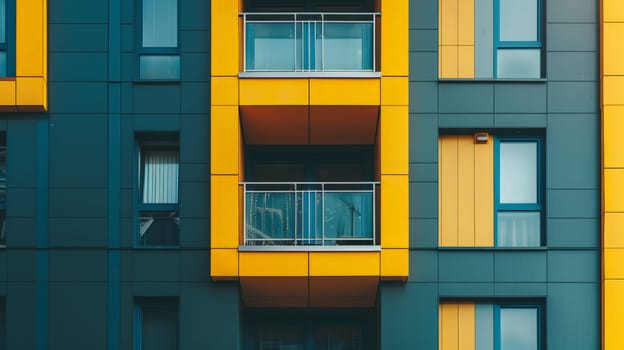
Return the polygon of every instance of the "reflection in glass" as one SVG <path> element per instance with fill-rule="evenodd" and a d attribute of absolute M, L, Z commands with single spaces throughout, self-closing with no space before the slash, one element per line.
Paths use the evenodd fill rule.
<path fill-rule="evenodd" d="M 538 41 L 538 9 L 537 0 L 500 0 L 500 41 Z"/>
<path fill-rule="evenodd" d="M 497 54 L 497 78 L 523 79 L 536 79 L 541 77 L 541 53 L 540 49 L 498 49 Z"/>
<path fill-rule="evenodd" d="M 157 80 L 161 79 L 165 80 L 178 79 L 180 78 L 180 57 L 177 55 L 140 55 L 140 79 L 153 79 Z"/>
<path fill-rule="evenodd" d="M 174 246 L 179 245 L 179 219 L 176 211 L 156 211 L 154 212 L 141 212 L 139 220 L 139 243 L 143 246 Z"/>
<path fill-rule="evenodd" d="M 246 28 L 246 70 L 272 71 L 291 71 L 295 69 L 295 33 L 294 23 L 247 23 Z"/>
<path fill-rule="evenodd" d="M 6 51 L 0 51 L 0 77 L 6 77 L 7 75 L 7 55 Z"/>
<path fill-rule="evenodd" d="M 290 244 L 294 243 L 295 207 L 294 192 L 246 192 L 247 211 L 246 216 L 246 232 L 248 240 L 257 241 L 257 244 L 262 244 L 279 240 L 284 244 Z"/>
<path fill-rule="evenodd" d="M 500 350 L 538 350 L 538 308 L 500 308 Z"/>
<path fill-rule="evenodd" d="M 371 23 L 325 23 L 325 40 L 324 44 L 325 50 L 324 70 L 342 70 L 372 70 L 372 53 L 373 27 Z"/>

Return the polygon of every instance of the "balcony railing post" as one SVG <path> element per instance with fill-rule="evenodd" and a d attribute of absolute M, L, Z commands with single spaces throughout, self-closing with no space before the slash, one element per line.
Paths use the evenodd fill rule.
<path fill-rule="evenodd" d="M 246 206 L 247 200 L 247 184 L 243 184 L 243 231 L 244 237 L 243 235 L 244 241 L 244 245 L 248 245 L 247 230 L 247 204 Z"/>

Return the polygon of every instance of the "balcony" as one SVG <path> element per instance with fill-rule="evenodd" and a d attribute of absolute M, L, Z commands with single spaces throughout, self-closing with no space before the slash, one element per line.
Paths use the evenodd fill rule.
<path fill-rule="evenodd" d="M 333 246 L 366 245 L 373 246 L 377 244 L 376 225 L 376 190 L 379 184 L 375 182 L 359 182 L 355 183 L 339 182 L 318 183 L 308 182 L 279 183 L 273 182 L 247 182 L 242 184 L 244 191 L 244 228 L 244 246 Z"/>
<path fill-rule="evenodd" d="M 377 50 L 379 46 L 376 42 L 378 26 L 378 14 L 374 13 L 243 13 L 244 43 L 244 73 L 257 73 L 270 72 L 274 75 L 320 75 L 338 72 L 360 76 L 369 76 L 377 71 Z"/>

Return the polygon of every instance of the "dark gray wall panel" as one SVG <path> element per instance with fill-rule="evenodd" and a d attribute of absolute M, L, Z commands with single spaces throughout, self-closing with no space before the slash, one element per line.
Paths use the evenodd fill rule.
<path fill-rule="evenodd" d="M 198 247 L 202 248 L 209 247 L 210 243 L 210 224 L 208 219 L 201 219 L 185 218 L 180 221 L 180 232 L 182 233 L 180 236 L 180 245 L 183 247 Z"/>
<path fill-rule="evenodd" d="M 106 221 L 104 217 L 98 218 L 49 218 L 49 245 L 59 247 L 105 247 L 107 243 Z"/>
<path fill-rule="evenodd" d="M 210 254 L 208 250 L 182 250 L 180 253 L 180 280 L 187 282 L 194 282 L 209 283 L 210 279 Z"/>
<path fill-rule="evenodd" d="M 440 113 L 494 113 L 494 85 L 491 83 L 453 82 L 439 83 L 439 109 Z"/>
<path fill-rule="evenodd" d="M 497 83 L 494 88 L 495 102 L 495 113 L 546 113 L 546 83 Z"/>
<path fill-rule="evenodd" d="M 106 277 L 107 255 L 104 250 L 80 250 L 76 249 L 64 250 L 49 249 L 49 277 L 50 281 L 84 282 L 92 282 L 105 281 Z"/>
<path fill-rule="evenodd" d="M 24 218 L 8 216 L 6 224 L 6 236 L 7 246 L 14 247 L 34 247 L 36 240 L 36 225 L 34 217 L 24 217 Z"/>
<path fill-rule="evenodd" d="M 409 283 L 405 284 L 387 283 L 382 283 L 379 290 L 381 346 L 382 349 L 438 349 L 438 291 L 436 283 Z"/>
<path fill-rule="evenodd" d="M 134 258 L 133 265 L 134 281 L 167 282 L 179 281 L 180 273 L 180 252 L 176 250 L 164 250 L 145 249 L 134 251 L 133 258 Z"/>
<path fill-rule="evenodd" d="M 6 199 L 7 203 L 7 216 L 12 217 L 34 217 L 36 214 L 36 189 L 32 188 L 7 188 L 7 195 Z"/>

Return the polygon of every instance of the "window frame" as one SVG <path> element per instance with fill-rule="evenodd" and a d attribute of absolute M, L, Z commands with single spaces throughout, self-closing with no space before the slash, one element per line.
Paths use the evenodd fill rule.
<path fill-rule="evenodd" d="M 179 176 L 180 172 L 180 156 L 179 139 L 177 134 L 167 134 L 163 135 L 159 134 L 155 135 L 145 135 L 137 136 L 136 140 L 133 171 L 134 185 L 134 195 L 136 204 L 133 216 L 134 220 L 133 230 L 134 234 L 133 244 L 135 248 L 146 249 L 174 249 L 179 248 L 180 244 L 179 235 L 177 244 L 167 245 L 151 245 L 141 243 L 140 233 L 141 227 L 141 213 L 146 212 L 176 212 L 176 217 L 179 221 L 179 200 L 180 180 Z M 176 150 L 178 154 L 178 176 L 177 181 L 178 199 L 178 203 L 143 203 L 143 193 L 144 187 L 143 174 L 145 161 L 141 154 L 146 150 Z"/>
<path fill-rule="evenodd" d="M 15 38 L 16 13 L 15 0 L 4 0 L 5 2 L 5 42 L 0 42 L 0 52 L 4 52 L 6 55 L 6 74 L 3 76 L 0 70 L 0 78 L 4 78 L 15 77 L 15 46 L 16 36 Z"/>
<path fill-rule="evenodd" d="M 544 324 L 545 324 L 542 319 L 544 316 L 542 312 L 543 308 L 540 304 L 535 304 L 527 303 L 529 304 L 509 303 L 492 303 L 494 314 L 493 316 L 494 350 L 501 350 L 501 343 L 502 339 L 501 334 L 501 309 L 535 309 L 537 312 L 537 350 L 542 350 L 544 341 L 542 329 Z"/>
<path fill-rule="evenodd" d="M 536 0 L 537 10 L 537 40 L 533 41 L 504 41 L 500 39 L 501 31 L 501 23 L 500 2 L 504 0 L 493 0 L 494 4 L 493 15 L 494 13 L 493 24 L 493 29 L 494 35 L 492 43 L 493 47 L 492 75 L 494 79 L 542 79 L 545 75 L 545 58 L 543 45 L 544 41 L 543 33 L 544 8 L 544 1 L 540 0 Z M 540 49 L 540 72 L 539 77 L 515 78 L 500 78 L 498 75 L 498 51 L 501 49 L 506 49 L 510 50 L 521 49 Z"/>
<path fill-rule="evenodd" d="M 176 0 L 176 15 L 177 19 L 176 28 L 176 47 L 147 47 L 143 45 L 143 10 L 144 0 L 138 0 L 136 10 L 136 21 L 137 25 L 136 36 L 137 53 L 136 66 L 136 72 L 135 77 L 136 81 L 145 82 L 178 82 L 181 80 L 182 70 L 180 47 L 180 22 L 181 18 L 180 11 L 180 0 Z M 141 77 L 141 57 L 168 57 L 178 57 L 178 70 L 179 74 L 177 78 L 147 78 Z"/>
<path fill-rule="evenodd" d="M 544 193 L 545 189 L 544 172 L 544 163 L 543 138 L 538 136 L 494 136 L 494 221 L 493 225 L 494 235 L 494 247 L 499 248 L 537 248 L 545 246 L 545 230 Z M 536 177 L 537 184 L 536 203 L 501 203 L 500 198 L 500 170 L 501 156 L 500 147 L 501 143 L 522 143 L 525 142 L 536 142 L 537 161 L 536 168 L 537 172 Z M 539 246 L 515 246 L 511 247 L 505 246 L 503 247 L 499 246 L 498 217 L 499 212 L 537 212 L 541 215 L 539 225 L 540 229 Z"/>
<path fill-rule="evenodd" d="M 177 297 L 138 297 L 134 299 L 133 312 L 133 350 L 143 350 L 143 309 L 146 307 L 154 309 L 171 309 L 177 314 L 176 325 L 176 348 L 179 348 L 180 342 L 180 324 L 179 301 Z"/>

